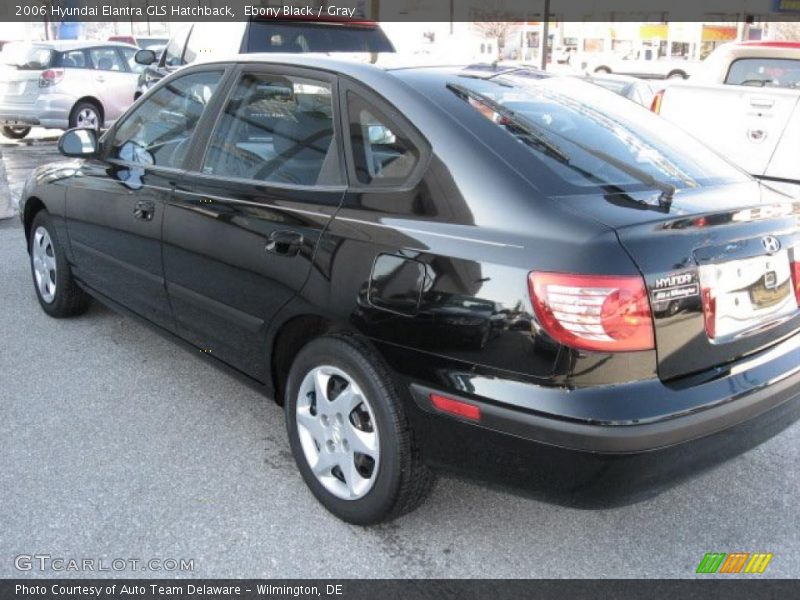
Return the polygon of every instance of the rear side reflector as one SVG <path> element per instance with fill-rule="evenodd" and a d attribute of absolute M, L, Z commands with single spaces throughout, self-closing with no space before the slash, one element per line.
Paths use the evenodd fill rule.
<path fill-rule="evenodd" d="M 479 421 L 481 416 L 480 408 L 476 406 L 463 401 L 457 400 L 436 394 L 430 394 L 430 398 L 431 402 L 436 409 L 442 412 L 466 418 L 472 420 Z"/>
<path fill-rule="evenodd" d="M 654 338 L 652 316 L 644 281 L 641 277 L 625 277 L 567 274 L 544 272 L 532 272 L 529 276 L 529 289 L 534 310 L 540 324 L 554 340 L 571 347 L 586 350 L 612 352 L 654 350 Z"/>
<path fill-rule="evenodd" d="M 663 100 L 664 90 L 660 89 L 654 96 L 652 100 L 650 110 L 656 114 L 660 114 L 661 105 Z"/>

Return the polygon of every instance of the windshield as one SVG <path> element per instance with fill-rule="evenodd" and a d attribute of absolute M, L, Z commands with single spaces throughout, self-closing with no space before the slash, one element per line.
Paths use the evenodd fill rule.
<path fill-rule="evenodd" d="M 572 78 L 556 77 L 537 80 L 511 73 L 485 80 L 464 77 L 450 88 L 484 116 L 512 135 L 563 184 L 551 191 L 554 195 L 581 193 L 588 188 L 603 188 L 607 191 L 636 191 L 657 188 L 668 194 L 670 189 L 690 188 L 746 180 L 747 176 L 699 142 L 651 112 L 611 92 Z M 470 93 L 458 94 L 459 87 Z"/>
<path fill-rule="evenodd" d="M 250 23 L 247 50 L 248 52 L 317 53 L 340 52 L 349 53 L 370 53 L 393 52 L 394 48 L 382 30 L 376 26 L 359 26 L 335 24 L 305 23 L 283 23 L 272 21 L 254 21 Z"/>
<path fill-rule="evenodd" d="M 11 42 L 5 45 L 0 53 L 0 63 L 20 69 L 29 70 L 39 70 L 48 68 L 51 64 L 53 57 L 53 51 L 50 47 L 33 45 L 22 43 Z"/>

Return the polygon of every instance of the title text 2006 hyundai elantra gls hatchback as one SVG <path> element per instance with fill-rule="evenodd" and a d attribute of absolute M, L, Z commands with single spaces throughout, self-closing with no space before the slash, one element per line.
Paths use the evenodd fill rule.
<path fill-rule="evenodd" d="M 522 453 L 546 444 L 579 453 L 621 454 L 665 448 L 727 429 L 793 400 L 800 394 L 800 257 L 798 253 L 800 205 L 750 177 L 646 110 L 592 85 L 523 69 L 385 68 L 320 58 L 256 55 L 182 69 L 148 92 L 97 142 L 92 131 L 71 130 L 60 141 L 62 152 L 74 160 L 36 169 L 24 188 L 21 206 L 38 300 L 54 318 L 81 314 L 93 297 L 146 320 L 263 385 L 285 408 L 289 439 L 300 472 L 319 502 L 340 518 L 363 525 L 389 519 L 413 509 L 431 486 L 430 458 L 441 439 L 458 447 L 463 431 L 519 440 Z"/>

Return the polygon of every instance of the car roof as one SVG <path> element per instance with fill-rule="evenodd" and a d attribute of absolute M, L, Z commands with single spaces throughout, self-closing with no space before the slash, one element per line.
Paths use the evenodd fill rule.
<path fill-rule="evenodd" d="M 55 40 L 51 41 L 30 42 L 31 46 L 47 47 L 59 51 L 98 47 L 99 46 L 114 46 L 132 48 L 137 48 L 130 44 L 112 41 L 88 40 Z"/>

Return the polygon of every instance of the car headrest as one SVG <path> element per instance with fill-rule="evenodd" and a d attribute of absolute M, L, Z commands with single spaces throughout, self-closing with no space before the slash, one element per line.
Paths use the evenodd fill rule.
<path fill-rule="evenodd" d="M 273 138 L 273 145 L 276 153 L 290 159 L 323 161 L 329 149 L 333 135 L 333 127 L 331 118 L 322 113 L 308 112 L 298 112 L 281 119 L 275 126 Z"/>

